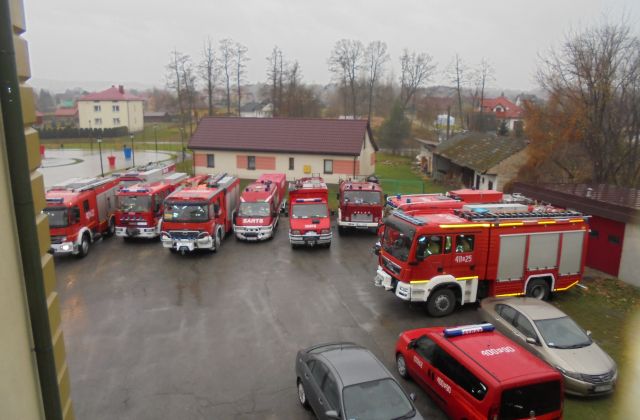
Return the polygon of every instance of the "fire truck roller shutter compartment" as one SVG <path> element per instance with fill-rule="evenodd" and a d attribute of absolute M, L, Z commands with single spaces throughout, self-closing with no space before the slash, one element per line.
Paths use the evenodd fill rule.
<path fill-rule="evenodd" d="M 543 270 L 556 268 L 558 259 L 558 245 L 560 234 L 556 232 L 557 233 L 535 233 L 530 235 L 529 244 L 529 250 L 527 264 L 528 270 Z"/>
<path fill-rule="evenodd" d="M 500 250 L 498 268 L 497 281 L 522 281 L 524 273 L 524 264 L 527 235 L 501 235 L 500 240 Z"/>
<path fill-rule="evenodd" d="M 562 238 L 562 248 L 559 269 L 559 275 L 565 275 L 578 274 L 581 270 L 581 264 L 583 252 L 583 243 L 586 232 L 584 231 L 577 231 L 573 232 L 564 232 Z"/>

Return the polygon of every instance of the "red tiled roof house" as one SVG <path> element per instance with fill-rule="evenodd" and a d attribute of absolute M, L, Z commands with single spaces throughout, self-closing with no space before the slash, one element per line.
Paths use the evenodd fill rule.
<path fill-rule="evenodd" d="M 363 120 L 266 118 L 204 117 L 189 142 L 194 155 L 194 165 L 196 174 L 226 172 L 247 179 L 254 179 L 264 173 L 285 173 L 289 180 L 318 173 L 329 183 L 337 183 L 338 179 L 356 175 L 372 175 L 375 171 L 375 154 L 378 149 L 373 139 L 368 121 Z"/>
<path fill-rule="evenodd" d="M 128 127 L 130 132 L 135 132 L 142 131 L 144 127 L 143 105 L 144 99 L 140 97 L 126 93 L 122 85 L 117 87 L 113 86 L 106 90 L 85 95 L 78 99 L 77 103 L 79 124 L 80 128 L 103 128 Z"/>
<path fill-rule="evenodd" d="M 491 112 L 495 114 L 498 121 L 506 121 L 508 129 L 512 131 L 515 129 L 515 122 L 523 120 L 523 109 L 503 96 L 496 98 L 485 98 L 482 103 L 482 112 Z"/>

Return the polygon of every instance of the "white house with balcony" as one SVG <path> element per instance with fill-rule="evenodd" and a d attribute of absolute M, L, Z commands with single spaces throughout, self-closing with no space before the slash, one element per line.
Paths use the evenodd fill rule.
<path fill-rule="evenodd" d="M 143 98 L 126 93 L 122 85 L 117 87 L 113 86 L 106 90 L 85 95 L 78 99 L 77 103 L 79 128 L 100 128 L 105 129 L 119 127 L 127 127 L 130 132 L 135 132 L 142 131 L 144 127 Z"/>

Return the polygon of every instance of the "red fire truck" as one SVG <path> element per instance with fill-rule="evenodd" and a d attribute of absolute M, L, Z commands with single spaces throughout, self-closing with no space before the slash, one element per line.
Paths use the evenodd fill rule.
<path fill-rule="evenodd" d="M 163 246 L 174 252 L 186 253 L 200 248 L 214 252 L 219 249 L 226 234 L 232 230 L 232 221 L 238 209 L 240 191 L 239 178 L 222 173 L 208 176 L 196 186 L 179 189 L 170 194 L 165 200 L 161 239 Z"/>
<path fill-rule="evenodd" d="M 188 178 L 186 173 L 172 173 L 159 182 L 133 184 L 122 188 L 116 193 L 117 209 L 115 216 L 116 222 L 116 235 L 127 240 L 133 238 L 154 238 L 159 237 L 161 230 L 161 224 L 164 206 L 164 199 Z"/>
<path fill-rule="evenodd" d="M 280 212 L 284 210 L 285 202 L 286 174 L 274 173 L 276 174 L 263 174 L 253 183 L 248 185 L 241 194 L 239 209 L 233 227 L 236 237 L 241 240 L 256 241 L 271 239 L 275 232 L 279 219 Z"/>
<path fill-rule="evenodd" d="M 300 246 L 309 246 L 322 245 L 330 248 L 332 237 L 330 215 L 328 204 L 328 189 L 322 178 L 318 175 L 313 176 L 299 179 L 289 184 L 289 195 L 288 212 L 290 219 L 289 237 L 292 248 Z"/>
<path fill-rule="evenodd" d="M 85 257 L 89 253 L 90 244 L 102 236 L 112 236 L 115 232 L 115 221 L 114 212 L 116 208 L 116 192 L 119 186 L 119 178 L 75 178 L 54 186 L 46 192 L 47 207 L 43 211 L 48 215 L 51 239 L 51 247 L 50 252 L 56 255 L 67 255 L 71 254 L 80 257 Z"/>
<path fill-rule="evenodd" d="M 375 233 L 382 217 L 384 203 L 382 190 L 376 177 L 370 177 L 365 180 L 341 180 L 339 183 L 339 191 L 337 195 L 339 205 L 337 225 L 339 234 L 344 233 L 346 229 L 367 229 Z"/>
<path fill-rule="evenodd" d="M 452 312 L 455 306 L 477 301 L 486 296 L 507 296 L 524 295 L 547 299 L 551 292 L 567 290 L 581 280 L 584 268 L 587 245 L 587 217 L 580 213 L 555 209 L 555 211 L 514 213 L 466 212 L 439 214 L 394 211 L 385 221 L 375 285 L 394 291 L 398 298 L 413 302 L 425 302 L 430 316 L 443 316 Z"/>
<path fill-rule="evenodd" d="M 139 183 L 149 183 L 163 180 L 167 175 L 175 172 L 176 166 L 174 162 L 150 162 L 149 164 L 127 169 L 123 174 L 117 174 L 120 178 L 122 185 L 129 185 Z"/>

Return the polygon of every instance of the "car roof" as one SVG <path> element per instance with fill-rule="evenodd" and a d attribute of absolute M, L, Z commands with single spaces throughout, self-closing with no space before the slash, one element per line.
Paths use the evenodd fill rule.
<path fill-rule="evenodd" d="M 513 298 L 501 299 L 492 300 L 494 304 L 507 304 L 512 307 L 523 313 L 530 318 L 534 320 L 551 319 L 568 316 L 565 313 L 551 304 L 535 298 L 523 297 L 511 297 Z"/>
<path fill-rule="evenodd" d="M 327 351 L 322 351 L 318 356 L 330 364 L 338 375 L 343 387 L 391 377 L 388 371 L 376 357 L 367 349 L 351 343 L 343 343 L 346 344 L 342 346 L 334 345 L 327 347 Z"/>
<path fill-rule="evenodd" d="M 484 370 L 498 381 L 503 382 L 516 378 L 555 372 L 553 368 L 508 338 L 496 331 L 492 331 L 461 335 L 461 336 L 445 338 L 441 328 L 430 328 L 433 334 L 437 336 L 439 345 L 445 343 L 444 349 L 455 347 L 480 368 Z"/>

